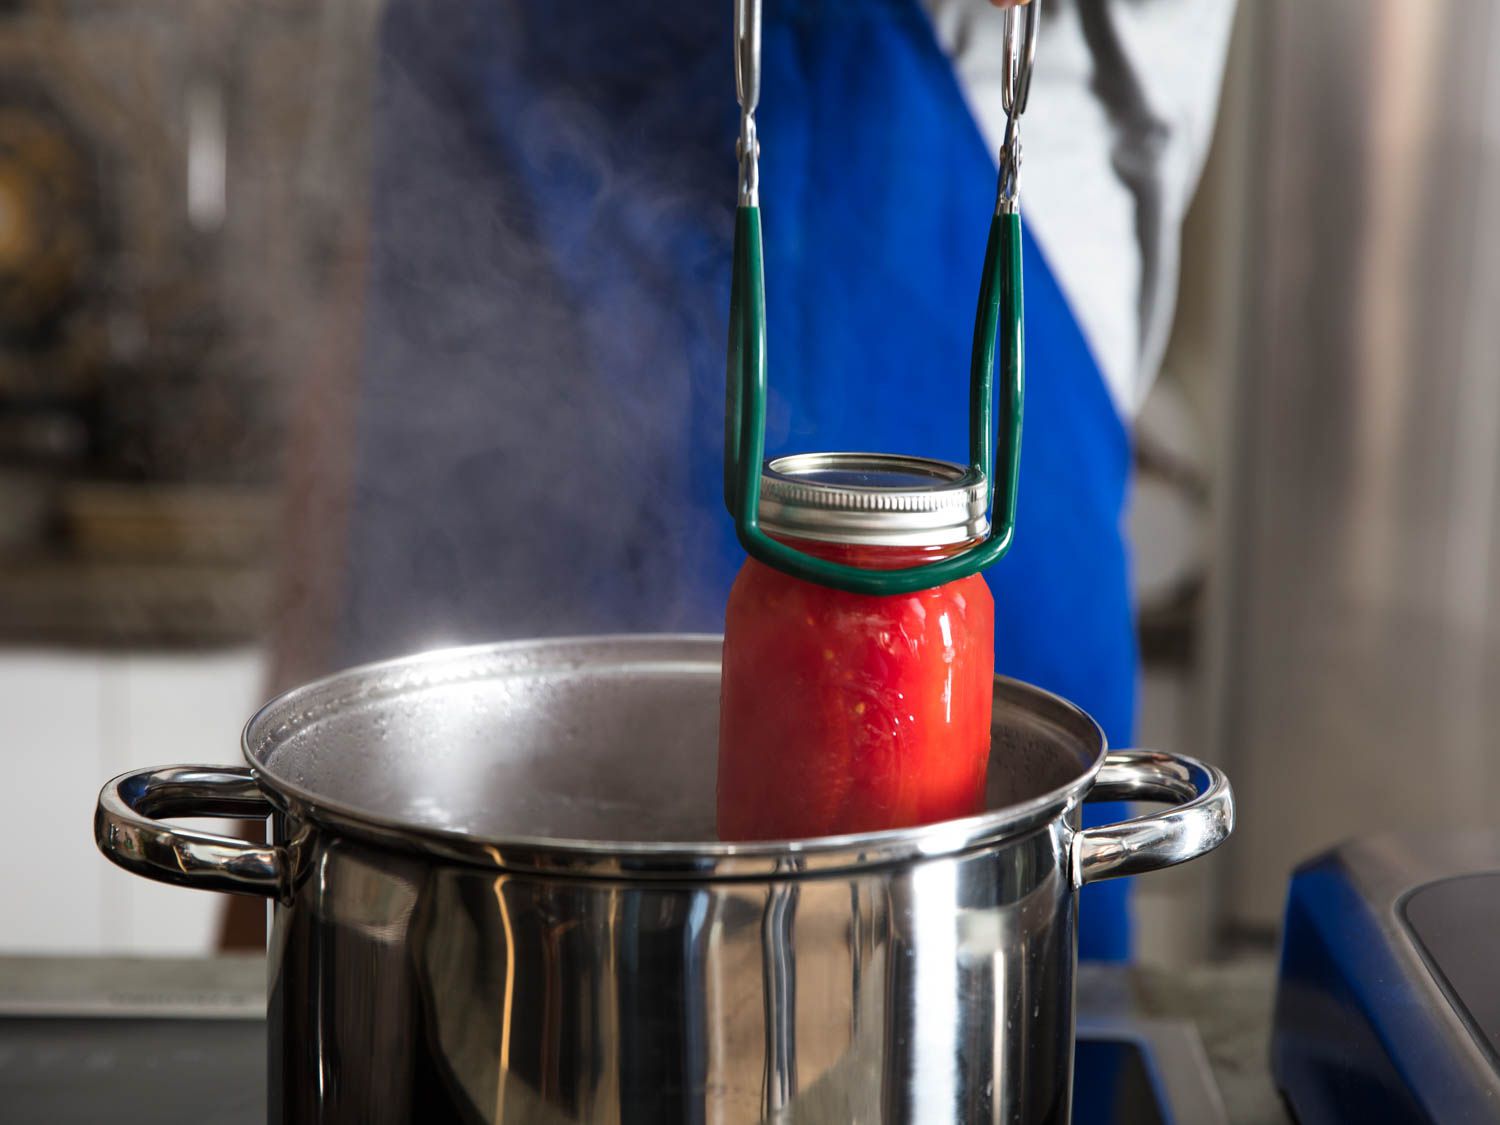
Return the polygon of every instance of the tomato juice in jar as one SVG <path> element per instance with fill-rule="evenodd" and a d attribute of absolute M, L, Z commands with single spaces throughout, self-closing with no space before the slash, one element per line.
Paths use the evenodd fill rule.
<path fill-rule="evenodd" d="M 719 836 L 725 840 L 791 839 L 912 826 L 976 813 L 982 807 L 989 750 L 993 679 L 993 601 L 984 579 L 976 574 L 916 593 L 885 596 L 856 594 L 800 580 L 749 558 L 737 576 L 728 601 L 723 664 L 717 805 Z M 871 570 L 908 567 L 956 554 L 987 534 L 985 483 L 960 465 L 892 454 L 798 454 L 772 461 L 763 476 L 760 521 L 766 533 L 807 553 Z"/>

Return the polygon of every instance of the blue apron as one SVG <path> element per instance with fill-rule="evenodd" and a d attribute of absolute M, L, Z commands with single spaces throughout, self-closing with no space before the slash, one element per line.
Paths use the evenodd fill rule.
<path fill-rule="evenodd" d="M 547 0 L 395 0 L 386 17 L 376 101 L 375 187 L 370 286 L 340 657 L 351 662 L 444 642 L 605 631 L 720 630 L 728 585 L 743 558 L 720 500 L 722 408 L 736 124 L 727 2 L 632 0 L 583 5 Z M 771 390 L 767 452 L 863 448 L 964 459 L 968 349 L 996 167 L 916 0 L 766 0 L 761 128 Z M 1137 659 L 1120 522 L 1129 465 L 1128 439 L 1092 355 L 1036 243 L 1026 242 L 1028 381 L 1016 547 L 989 575 L 996 602 L 997 669 L 1070 697 L 1098 719 L 1115 746 L 1130 743 Z M 1129 956 L 1124 882 L 1085 890 L 1080 953 L 1097 959 Z"/>

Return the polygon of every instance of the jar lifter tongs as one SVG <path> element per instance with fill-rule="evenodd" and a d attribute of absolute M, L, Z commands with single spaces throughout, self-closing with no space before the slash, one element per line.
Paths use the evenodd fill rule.
<path fill-rule="evenodd" d="M 1000 149 L 997 200 L 986 247 L 972 347 L 969 416 L 970 472 L 996 483 L 993 377 L 998 342 L 1000 355 L 1000 431 L 1003 478 L 990 488 L 991 526 L 986 539 L 951 557 L 902 569 L 870 570 L 820 559 L 769 537 L 759 526 L 758 512 L 764 447 L 767 385 L 764 274 L 759 197 L 759 146 L 755 118 L 760 92 L 761 54 L 761 0 L 734 0 L 735 74 L 741 119 L 738 143 L 738 202 L 733 250 L 728 352 L 724 471 L 725 500 L 746 553 L 765 564 L 808 581 L 861 594 L 893 595 L 936 586 L 979 572 L 1005 554 L 1013 540 L 1021 430 L 1024 358 L 1021 231 L 1017 185 L 1021 156 L 1018 121 L 1027 104 L 1041 0 L 1005 12 L 1004 139 Z"/>

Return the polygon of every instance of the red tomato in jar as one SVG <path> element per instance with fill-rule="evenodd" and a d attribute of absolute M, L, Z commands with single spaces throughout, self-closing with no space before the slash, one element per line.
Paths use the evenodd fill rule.
<path fill-rule="evenodd" d="M 908 595 L 866 597 L 789 577 L 752 559 L 746 561 L 730 593 L 725 631 L 717 806 L 719 836 L 730 841 L 800 838 L 898 828 L 969 815 L 982 808 L 989 749 L 993 682 L 993 600 L 980 575 Z M 913 566 L 966 547 L 928 548 L 852 546 L 796 541 L 807 552 L 868 568 Z"/>

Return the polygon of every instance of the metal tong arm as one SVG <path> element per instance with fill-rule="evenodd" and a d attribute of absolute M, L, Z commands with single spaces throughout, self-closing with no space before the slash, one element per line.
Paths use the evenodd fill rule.
<path fill-rule="evenodd" d="M 761 55 L 761 0 L 735 0 L 735 70 L 737 99 L 741 109 L 740 132 L 736 147 L 739 170 L 738 206 L 758 207 L 758 170 L 759 146 L 754 115 L 758 106 L 760 93 Z"/>
<path fill-rule="evenodd" d="M 986 539 L 952 557 L 916 566 L 887 570 L 869 570 L 818 558 L 771 538 L 760 527 L 758 515 L 764 446 L 767 379 L 763 241 L 758 198 L 759 141 L 754 119 L 760 92 L 760 0 L 735 0 L 736 86 L 742 113 L 738 144 L 739 186 L 732 268 L 726 396 L 724 496 L 742 546 L 751 557 L 801 579 L 860 594 L 896 595 L 934 587 L 981 571 L 1006 554 L 1014 537 L 1024 383 L 1024 356 L 1021 231 L 1017 190 L 1020 151 L 1016 122 L 1026 103 L 1035 48 L 1038 0 L 1032 0 L 1023 16 L 1007 13 L 1007 79 L 1004 92 L 1007 126 L 1001 154 L 996 208 L 987 239 L 971 355 L 969 439 L 970 467 L 990 483 L 991 525 Z M 1001 479 L 995 477 L 994 371 L 998 346 L 1001 371 Z"/>

